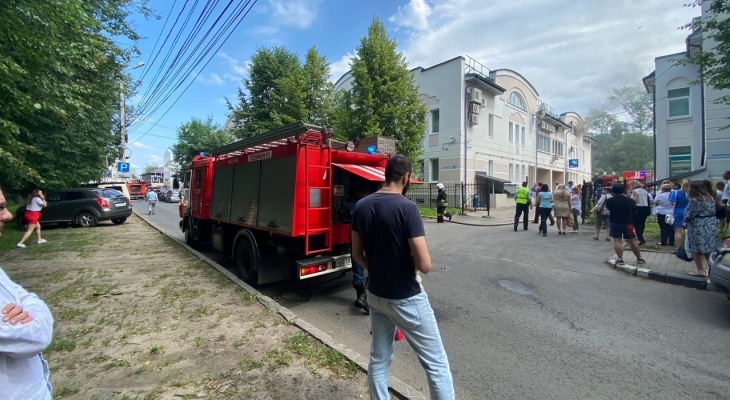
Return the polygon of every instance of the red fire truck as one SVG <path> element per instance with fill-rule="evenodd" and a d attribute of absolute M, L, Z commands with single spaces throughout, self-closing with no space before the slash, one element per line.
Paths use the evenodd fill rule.
<path fill-rule="evenodd" d="M 143 180 L 133 180 L 127 182 L 127 187 L 130 194 L 130 200 L 144 199 L 146 194 L 146 182 Z"/>
<path fill-rule="evenodd" d="M 354 199 L 356 187 L 362 192 L 364 184 L 369 194 L 376 191 L 384 180 L 384 168 L 387 162 L 387 155 L 356 153 L 354 143 L 341 150 L 334 150 L 331 145 L 332 133 L 323 128 L 298 122 L 221 147 L 210 156 L 197 156 L 187 168 L 181 192 L 183 198 L 180 207 L 180 227 L 189 245 L 194 246 L 210 241 L 214 249 L 223 253 L 234 261 L 238 276 L 251 284 L 260 284 L 289 279 L 305 279 L 328 274 L 345 273 L 351 268 L 350 251 L 350 211 L 347 204 Z"/>

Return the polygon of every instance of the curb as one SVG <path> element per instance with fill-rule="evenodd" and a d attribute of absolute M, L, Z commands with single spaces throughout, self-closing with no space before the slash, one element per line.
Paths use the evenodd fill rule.
<path fill-rule="evenodd" d="M 260 303 L 267 308 L 281 315 L 284 319 L 310 334 L 326 346 L 338 351 L 349 360 L 354 363 L 367 374 L 369 358 L 362 355 L 340 343 L 335 342 L 329 335 L 299 317 L 293 312 L 269 297 L 264 295 L 213 260 L 189 246 L 184 241 L 167 235 L 133 210 L 133 214 L 159 232 L 180 245 L 201 260 L 214 268 L 249 293 L 255 296 Z M 425 396 L 417 390 L 391 374 L 389 378 L 389 389 L 399 398 L 407 400 L 426 400 Z"/>
<path fill-rule="evenodd" d="M 703 290 L 711 290 L 711 285 L 708 278 L 697 277 L 681 274 L 666 272 L 659 272 L 644 268 L 633 266 L 628 264 L 622 265 L 616 265 L 615 260 L 607 259 L 604 262 L 612 268 L 626 273 L 633 276 L 637 276 L 646 279 L 659 282 Z"/>
<path fill-rule="evenodd" d="M 491 226 L 509 226 L 514 224 L 511 222 L 505 222 L 485 224 L 479 224 L 475 223 L 463 222 L 452 220 L 445 220 L 444 222 L 468 226 L 490 227 Z M 434 217 L 422 217 L 422 219 L 427 220 L 436 220 L 436 218 Z"/>

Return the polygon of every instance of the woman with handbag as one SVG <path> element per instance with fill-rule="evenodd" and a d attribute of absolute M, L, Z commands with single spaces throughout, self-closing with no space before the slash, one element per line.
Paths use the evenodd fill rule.
<path fill-rule="evenodd" d="M 679 190 L 674 190 L 670 193 L 669 200 L 673 206 L 673 220 L 675 250 L 671 251 L 675 255 L 682 243 L 683 221 L 684 220 L 685 208 L 689 201 L 687 194 L 690 188 L 691 180 L 685 178 L 682 182 Z"/>
<path fill-rule="evenodd" d="M 672 186 L 668 183 L 666 184 L 662 184 L 661 191 L 654 200 L 654 204 L 656 207 L 656 217 L 660 229 L 661 241 L 657 246 L 666 246 L 668 245 L 674 247 L 674 236 L 672 224 L 673 222 L 673 206 L 669 199 Z"/>
<path fill-rule="evenodd" d="M 595 213 L 595 221 L 596 233 L 592 240 L 599 240 L 600 233 L 602 228 L 608 229 L 610 222 L 610 213 L 605 204 L 607 199 L 612 197 L 610 191 L 610 187 L 607 186 L 602 188 L 602 194 L 598 201 L 596 205 L 591 211 L 591 212 Z M 606 241 L 610 241 L 610 237 L 607 233 Z"/>
<path fill-rule="evenodd" d="M 554 204 L 553 211 L 554 209 L 554 214 L 557 220 L 558 233 L 564 235 L 566 234 L 567 223 L 570 215 L 570 199 L 571 195 L 566 188 L 565 185 L 559 184 L 557 189 L 553 194 L 552 200 Z"/>
<path fill-rule="evenodd" d="M 715 249 L 716 241 L 717 220 L 715 216 L 715 204 L 714 193 L 708 193 L 704 183 L 701 181 L 695 181 L 691 183 L 688 194 L 689 200 L 685 210 L 684 219 L 683 224 L 687 231 L 689 245 L 697 271 L 690 275 L 705 277 L 707 276 L 706 269 L 704 265 L 709 259 L 710 253 Z"/>

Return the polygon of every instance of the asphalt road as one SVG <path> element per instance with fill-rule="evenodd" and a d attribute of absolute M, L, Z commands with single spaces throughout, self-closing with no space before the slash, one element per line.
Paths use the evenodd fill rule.
<path fill-rule="evenodd" d="M 426 222 L 427 239 L 435 269 L 422 280 L 437 316 L 454 377 L 457 399 L 730 399 L 730 302 L 724 295 L 644 280 L 608 268 L 602 261 L 610 251 L 610 243 L 590 240 L 591 232 L 560 236 L 551 231 L 547 238 L 537 235 L 536 225 L 530 224 L 530 231 L 513 232 L 511 227 L 476 227 Z M 332 281 L 273 284 L 259 289 L 340 342 L 364 355 L 369 351 L 369 318 L 353 306 L 354 294 L 348 277 Z M 406 342 L 398 342 L 391 373 L 428 396 L 425 374 Z M 157 214 L 148 219 L 170 235 L 183 238 L 178 228 L 177 204 L 159 204 Z M 140 211 L 145 205 L 135 201 L 135 210 Z"/>

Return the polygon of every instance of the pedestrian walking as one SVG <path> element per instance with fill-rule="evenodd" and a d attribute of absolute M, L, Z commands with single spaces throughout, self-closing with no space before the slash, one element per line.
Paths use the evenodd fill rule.
<path fill-rule="evenodd" d="M 523 230 L 528 230 L 529 209 L 531 209 L 532 205 L 529 198 L 529 191 L 527 188 L 527 182 L 523 182 L 521 187 L 517 189 L 515 194 L 516 212 L 514 220 L 514 230 L 516 233 L 519 222 L 520 215 L 524 213 L 523 220 Z"/>
<path fill-rule="evenodd" d="M 156 192 L 154 190 L 150 189 L 149 189 L 146 196 L 148 207 L 148 215 L 152 215 L 155 214 L 155 208 L 158 201 L 158 197 Z"/>
<path fill-rule="evenodd" d="M 570 214 L 570 202 L 571 194 L 566 190 L 565 185 L 559 184 L 557 191 L 553 195 L 553 209 L 557 223 L 558 231 L 559 235 L 565 235 L 566 233 L 567 222 Z"/>
<path fill-rule="evenodd" d="M 718 219 L 718 229 L 721 234 L 725 232 L 727 212 L 725 204 L 722 201 L 723 193 L 726 186 L 726 182 L 719 181 L 715 183 L 716 193 L 716 216 Z"/>
<path fill-rule="evenodd" d="M 646 220 L 651 213 L 651 207 L 654 203 L 650 194 L 643 188 L 641 183 L 637 180 L 631 180 L 629 183 L 632 193 L 631 194 L 632 199 L 637 203 L 634 218 L 634 226 L 636 230 L 638 241 L 638 245 L 641 246 L 645 244 L 643 233 L 644 233 Z"/>
<path fill-rule="evenodd" d="M 22 248 L 27 247 L 24 243 L 35 231 L 37 239 L 37 244 L 42 244 L 47 243 L 47 240 L 43 239 L 41 235 L 41 226 L 39 220 L 42 214 L 41 212 L 43 208 L 48 206 L 42 191 L 38 189 L 33 190 L 26 203 L 26 208 L 23 217 L 27 224 L 27 228 L 26 231 L 17 245 L 17 247 Z"/>
<path fill-rule="evenodd" d="M 606 206 L 609 210 L 611 215 L 610 234 L 614 242 L 614 249 L 617 256 L 616 265 L 624 265 L 623 255 L 622 238 L 626 240 L 637 260 L 636 264 L 645 264 L 645 260 L 641 256 L 635 229 L 633 225 L 633 217 L 635 212 L 636 202 L 631 198 L 625 195 L 626 191 L 624 184 L 614 184 L 611 188 L 612 198 L 606 200 Z"/>
<path fill-rule="evenodd" d="M 431 271 L 431 261 L 425 237 L 425 231 L 417 205 L 403 196 L 408 189 L 412 171 L 411 160 L 402 155 L 394 155 L 389 159 L 385 169 L 385 184 L 383 188 L 358 202 L 355 207 L 351 225 L 353 257 L 368 271 L 368 299 L 370 307 L 372 338 L 368 371 L 368 381 L 371 399 L 391 399 L 388 391 L 389 369 L 393 356 L 393 339 L 398 325 L 417 356 L 427 375 L 431 400 L 455 399 L 452 376 L 435 317 L 427 296 L 417 277 L 418 272 L 426 274 Z"/>
<path fill-rule="evenodd" d="M 352 279 L 353 287 L 356 291 L 356 295 L 355 306 L 369 312 L 369 307 L 367 301 L 367 297 L 365 294 L 365 284 L 364 269 L 353 257 L 352 262 Z M 354 193 L 350 198 L 346 206 L 350 212 L 350 216 L 354 211 L 355 205 L 362 199 L 368 196 L 370 190 L 366 181 L 353 177 L 353 183 Z"/>
<path fill-rule="evenodd" d="M 685 208 L 690 200 L 686 197 L 692 182 L 688 179 L 683 180 L 679 190 L 674 190 L 670 193 L 669 200 L 673 206 L 673 215 L 674 221 L 673 225 L 674 229 L 674 238 L 675 248 L 672 252 L 672 254 L 676 254 L 679 247 L 682 243 L 683 220 L 684 218 Z"/>
<path fill-rule="evenodd" d="M 717 221 L 715 215 L 715 206 L 714 191 L 710 185 L 711 192 L 708 193 L 706 184 L 702 181 L 695 181 L 690 184 L 688 195 L 689 200 L 685 209 L 683 225 L 686 229 L 685 234 L 688 235 L 689 250 L 693 255 L 693 260 L 697 270 L 690 275 L 706 277 L 707 272 L 704 264 L 709 261 L 709 255 L 715 249 L 716 243 Z"/>
<path fill-rule="evenodd" d="M 673 205 L 669 199 L 672 187 L 670 183 L 666 183 L 661 186 L 661 192 L 657 194 L 654 200 L 657 222 L 659 226 L 661 239 L 657 246 L 666 246 L 668 245 L 674 247 L 675 240 L 674 235 L 673 224 L 667 223 L 667 217 L 671 215 L 673 219 Z"/>
<path fill-rule="evenodd" d="M 573 229 L 571 233 L 578 233 L 579 229 L 579 224 L 578 220 L 581 212 L 581 200 L 579 194 L 579 190 L 577 187 L 572 189 L 572 194 L 570 199 L 571 205 L 571 212 L 573 216 L 574 223 L 573 225 Z"/>
<path fill-rule="evenodd" d="M 450 213 L 445 213 L 445 210 L 448 205 L 446 192 L 442 183 L 437 183 L 436 187 L 437 187 L 438 191 L 437 200 L 437 223 L 444 223 L 444 216 L 446 216 L 451 222 L 452 216 Z"/>
<path fill-rule="evenodd" d="M 539 219 L 539 193 L 541 192 L 543 184 L 542 182 L 538 182 L 534 193 L 535 203 L 536 210 L 533 222 L 535 224 L 537 224 Z"/>
<path fill-rule="evenodd" d="M 606 206 L 606 200 L 612 197 L 610 191 L 610 187 L 604 186 L 602 189 L 602 193 L 598 200 L 596 205 L 591 211 L 595 213 L 595 225 L 596 231 L 593 240 L 599 240 L 601 229 L 609 229 L 610 225 L 610 212 Z M 610 235 L 608 232 L 605 240 L 610 242 Z"/>
<path fill-rule="evenodd" d="M 48 366 L 41 353 L 50 345 L 52 337 L 53 318 L 47 305 L 34 294 L 29 292 L 9 278 L 0 267 L 0 397 L 4 400 L 26 400 L 30 399 L 49 400 L 52 394 Z M 12 220 L 12 215 L 9 211 L 2 191 L 0 188 L 0 235 L 5 222 Z"/>
<path fill-rule="evenodd" d="M 730 236 L 730 169 L 723 172 L 722 178 L 726 181 L 721 200 L 725 207 L 726 214 L 725 214 L 727 230 L 724 236 Z"/>
<path fill-rule="evenodd" d="M 552 210 L 553 204 L 553 198 L 550 192 L 547 184 L 543 184 L 540 191 L 538 195 L 538 213 L 540 217 L 540 222 L 539 231 L 543 236 L 547 236 L 547 226 L 546 222 Z"/>

